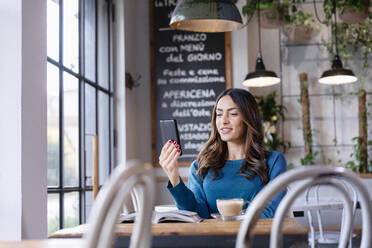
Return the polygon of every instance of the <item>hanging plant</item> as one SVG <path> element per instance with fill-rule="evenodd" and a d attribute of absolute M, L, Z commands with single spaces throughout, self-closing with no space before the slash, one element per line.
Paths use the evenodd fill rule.
<path fill-rule="evenodd" d="M 289 18 L 288 13 L 288 0 L 281 2 L 277 0 L 260 0 L 259 8 L 261 12 L 261 28 L 278 28 L 284 24 L 287 18 Z M 245 6 L 243 6 L 242 12 L 250 18 L 253 16 L 255 11 L 257 10 L 258 0 L 249 0 Z"/>
<path fill-rule="evenodd" d="M 371 6 L 371 2 L 368 0 L 337 0 L 337 9 L 341 20 L 345 23 L 349 24 L 353 24 L 362 23 L 367 17 L 372 18 L 372 12 L 369 12 L 369 7 Z M 332 15 L 333 5 L 332 0 L 325 0 L 323 4 L 323 9 L 325 14 L 326 20 L 330 20 Z"/>
<path fill-rule="evenodd" d="M 278 134 L 276 127 L 279 119 L 285 120 L 285 115 L 284 113 L 286 110 L 285 106 L 276 103 L 276 92 L 274 91 L 265 97 L 259 96 L 261 97 L 256 97 L 256 99 L 260 109 L 262 122 L 263 122 L 264 134 L 264 142 L 268 150 L 278 150 L 280 147 L 284 153 L 290 148 L 290 142 L 281 140 Z"/>
<path fill-rule="evenodd" d="M 313 36 L 314 30 L 321 28 L 315 22 L 315 20 L 312 14 L 310 13 L 305 12 L 301 10 L 297 10 L 297 7 L 293 6 L 291 6 L 295 8 L 293 8 L 288 20 L 286 21 L 284 30 L 288 37 L 292 42 L 297 44 L 300 43 L 305 43 L 310 41 Z"/>
<path fill-rule="evenodd" d="M 364 88 L 364 86 L 371 58 L 370 54 L 372 53 L 372 19 L 367 19 L 364 23 L 360 24 L 351 24 L 339 23 L 333 26 L 332 33 L 337 26 L 338 45 L 339 55 L 343 60 L 345 65 L 349 64 L 348 63 L 348 59 L 352 58 L 356 60 L 360 58 L 362 71 L 359 79 L 362 84 L 361 88 Z M 331 45 L 335 43 L 335 37 L 332 35 L 332 39 L 328 41 L 323 40 L 323 43 L 326 47 L 330 54 L 335 55 Z"/>

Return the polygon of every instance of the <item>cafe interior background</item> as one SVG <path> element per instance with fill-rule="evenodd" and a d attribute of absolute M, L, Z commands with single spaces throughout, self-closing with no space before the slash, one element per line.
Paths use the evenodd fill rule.
<path fill-rule="evenodd" d="M 108 1 L 98 0 L 96 6 L 87 3 L 85 12 L 86 20 L 84 41 L 86 52 L 79 51 L 78 38 L 79 29 L 77 9 L 79 1 L 63 0 L 66 17 L 62 24 L 67 28 L 63 42 L 59 38 L 59 24 L 58 0 L 12 1 L 0 1 L 0 21 L 4 39 L 0 39 L 0 111 L 1 115 L 0 130 L 0 195 L 0 240 L 16 240 L 28 238 L 44 238 L 53 231 L 86 222 L 92 203 L 92 137 L 97 132 L 99 137 L 99 180 L 101 185 L 114 166 L 130 159 L 139 159 L 145 162 L 152 162 L 152 146 L 150 50 L 150 1 L 113 1 L 116 16 L 107 13 Z M 330 40 L 330 28 L 319 23 L 316 19 L 313 33 L 309 41 L 297 43 L 290 41 L 286 27 L 275 29 L 261 29 L 262 53 L 266 68 L 277 73 L 281 79 L 281 83 L 273 86 L 249 89 L 254 95 L 266 97 L 275 90 L 277 103 L 286 106 L 285 121 L 278 116 L 275 132 L 282 141 L 290 142 L 291 146 L 284 154 L 289 167 L 299 167 L 307 163 L 344 166 L 360 162 L 355 156 L 358 147 L 354 137 L 359 137 L 358 110 L 358 90 L 363 88 L 366 92 L 367 123 L 371 123 L 372 100 L 371 65 L 367 65 L 365 77 L 361 78 L 363 68 L 360 51 L 353 54 L 344 66 L 352 69 L 359 80 L 352 84 L 333 86 L 319 84 L 318 80 L 322 72 L 329 69 L 332 57 L 323 43 Z M 241 84 L 248 72 L 254 71 L 258 47 L 257 20 L 253 17 L 245 28 L 230 32 L 232 87 L 248 89 Z M 312 153 L 305 159 L 299 73 L 307 73 L 312 139 Z M 157 179 L 157 190 L 156 205 L 173 203 L 166 189 L 166 177 L 160 168 L 155 168 Z M 99 33 L 88 23 L 97 6 Z M 314 14 L 313 1 L 304 1 L 302 9 Z M 130 73 L 135 85 L 130 88 L 125 87 L 125 73 Z M 368 172 L 371 172 L 372 146 L 368 143 Z M 321 1 L 316 1 L 320 17 L 324 19 Z M 181 167 L 181 177 L 187 177 L 188 167 Z M 236 4 L 241 11 L 246 2 L 238 0 Z M 362 174 L 363 182 L 370 184 L 369 175 Z M 79 54 L 85 61 L 83 67 L 74 54 Z M 81 102 L 79 111 L 79 94 L 85 94 L 85 102 Z M 64 55 L 65 66 L 60 65 L 59 53 Z M 367 134 L 372 138 L 372 124 L 367 127 Z M 113 18 L 112 28 L 108 29 L 108 17 Z M 59 79 L 64 80 L 64 89 L 60 91 Z M 62 51 L 58 49 L 61 43 L 67 44 Z M 79 124 L 83 122 L 85 116 L 85 132 Z M 59 169 L 60 163 L 64 163 L 64 172 Z M 95 39 L 100 44 L 95 50 Z M 64 108 L 64 119 L 59 112 Z M 371 19 L 367 19 L 369 26 L 371 32 Z M 171 4 L 175 1 L 165 1 L 158 1 Z M 63 133 L 59 126 L 65 127 Z M 83 167 L 84 159 L 87 166 Z M 367 55 L 369 63 L 371 56 Z"/>

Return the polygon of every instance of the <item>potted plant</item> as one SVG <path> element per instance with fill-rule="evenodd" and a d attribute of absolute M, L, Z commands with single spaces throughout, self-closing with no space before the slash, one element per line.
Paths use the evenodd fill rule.
<path fill-rule="evenodd" d="M 286 22 L 285 29 L 284 29 L 290 41 L 297 44 L 300 43 L 305 43 L 310 41 L 313 35 L 315 29 L 319 29 L 319 25 L 316 25 L 312 14 L 310 13 L 305 12 L 301 10 L 296 10 L 289 15 L 289 19 Z"/>
<path fill-rule="evenodd" d="M 256 99 L 260 109 L 262 122 L 263 122 L 264 136 L 264 141 L 265 145 L 268 150 L 278 150 L 280 147 L 284 153 L 290 148 L 290 142 L 281 140 L 278 134 L 276 126 L 280 118 L 284 121 L 285 119 L 284 111 L 286 111 L 285 106 L 276 103 L 276 92 L 274 91 L 265 97 L 261 96 L 256 97 Z"/>
<path fill-rule="evenodd" d="M 368 0 L 337 0 L 337 9 L 339 13 L 340 18 L 344 23 L 351 24 L 362 23 L 367 17 L 372 18 L 372 13 L 368 11 L 372 3 Z M 323 4 L 324 11 L 326 19 L 328 20 L 332 17 L 333 7 L 333 0 L 325 0 Z"/>
<path fill-rule="evenodd" d="M 278 28 L 284 24 L 285 20 L 288 15 L 288 0 L 281 2 L 277 0 L 260 0 L 260 4 L 257 8 L 258 0 L 250 0 L 243 8 L 243 13 L 249 17 L 253 16 L 254 12 L 259 8 L 261 12 L 260 14 L 261 18 L 261 27 L 270 29 L 274 28 Z"/>

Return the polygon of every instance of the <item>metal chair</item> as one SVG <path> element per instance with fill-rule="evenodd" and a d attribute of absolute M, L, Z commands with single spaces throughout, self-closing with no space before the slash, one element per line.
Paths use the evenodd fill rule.
<path fill-rule="evenodd" d="M 272 197 L 283 190 L 288 184 L 297 181 L 304 180 L 299 186 L 291 191 L 283 198 L 276 211 L 272 224 L 270 240 L 270 248 L 282 247 L 281 237 L 282 222 L 289 207 L 297 197 L 309 187 L 316 185 L 330 185 L 335 188 L 343 195 L 344 201 L 344 224 L 341 228 L 340 238 L 338 247 L 346 247 L 349 239 L 352 221 L 352 207 L 350 198 L 348 193 L 338 180 L 342 179 L 353 185 L 359 196 L 359 200 L 361 205 L 362 219 L 362 231 L 361 248 L 367 248 L 371 247 L 372 243 L 371 235 L 372 227 L 370 199 L 368 192 L 357 175 L 342 167 L 310 166 L 310 167 L 294 169 L 287 172 L 277 177 L 263 188 L 257 195 L 247 209 L 244 220 L 241 224 L 236 243 L 236 248 L 250 247 L 252 239 L 252 230 L 261 213 Z"/>
<path fill-rule="evenodd" d="M 318 223 L 318 231 L 316 232 L 314 227 L 312 211 L 311 210 L 307 210 L 308 221 L 310 226 L 309 240 L 309 244 L 311 248 L 315 248 L 315 244 L 338 244 L 339 242 L 340 233 L 333 231 L 324 231 L 320 208 L 316 208 L 315 212 L 316 214 L 316 219 Z M 357 193 L 353 186 L 343 180 L 339 180 L 339 184 L 347 191 L 349 195 L 352 195 L 352 222 L 355 216 L 357 204 L 358 196 L 357 198 Z M 309 199 L 310 194 L 313 189 L 315 196 L 315 205 L 319 205 L 321 202 L 319 197 L 319 193 L 320 185 L 316 185 L 315 187 L 308 188 L 305 195 L 305 201 L 307 205 L 311 205 L 313 203 Z M 350 248 L 352 247 L 352 236 L 353 234 L 351 230 L 350 234 L 348 246 Z M 343 226 L 344 220 L 344 212 L 343 210 L 341 226 Z"/>
<path fill-rule="evenodd" d="M 84 235 L 85 241 L 85 247 L 90 248 L 103 248 L 112 247 L 113 241 L 113 234 L 116 223 L 123 204 L 127 201 L 131 200 L 131 192 L 134 187 L 141 188 L 139 197 L 140 209 L 136 219 L 130 243 L 130 248 L 138 247 L 145 248 L 151 246 L 151 220 L 152 212 L 155 196 L 155 183 L 151 165 L 147 164 L 144 165 L 137 161 L 131 161 L 126 165 L 119 165 L 112 173 L 109 180 L 105 184 L 100 191 L 92 209 L 88 224 L 88 232 Z"/>

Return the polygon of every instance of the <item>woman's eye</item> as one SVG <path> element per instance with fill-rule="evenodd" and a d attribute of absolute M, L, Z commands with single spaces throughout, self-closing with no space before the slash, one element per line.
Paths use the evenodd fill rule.
<path fill-rule="evenodd" d="M 237 116 L 239 114 L 237 113 L 231 113 L 232 116 Z"/>
<path fill-rule="evenodd" d="M 222 116 L 222 114 L 218 114 L 215 116 L 220 117 Z"/>

